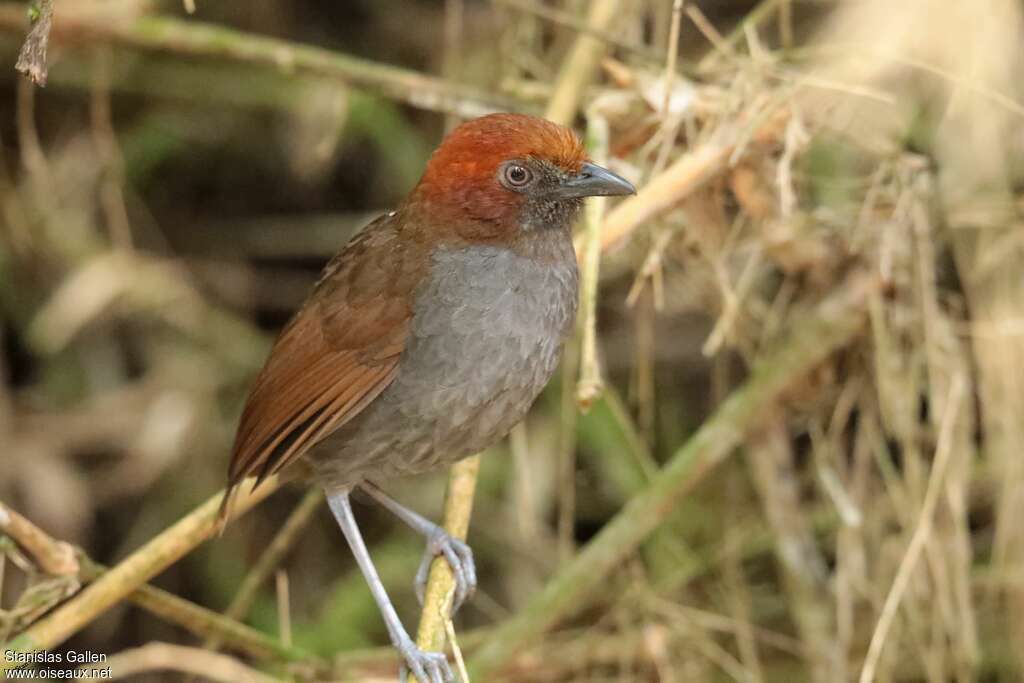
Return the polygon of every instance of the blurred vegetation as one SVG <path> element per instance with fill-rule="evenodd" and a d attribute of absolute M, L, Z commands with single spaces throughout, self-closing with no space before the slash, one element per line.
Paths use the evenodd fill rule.
<path fill-rule="evenodd" d="M 12 68 L 26 32 L 26 4 L 0 1 L 0 142 L 0 501 L 0 642 L 15 638 L 58 603 L 191 511 L 221 488 L 240 403 L 276 332 L 302 300 L 324 262 L 359 228 L 408 192 L 444 131 L 463 117 L 497 108 L 542 113 L 574 125 L 641 193 L 588 218 L 600 229 L 598 288 L 560 373 L 522 426 L 483 459 L 471 531 L 482 587 L 455 622 L 476 681 L 1017 681 L 1024 670 L 1024 524 L 1024 243 L 1023 8 L 1013 0 L 762 0 L 413 0 L 197 2 L 194 14 L 179 0 L 57 0 L 44 90 L 31 85 Z M 139 680 L 181 680 L 188 660 L 216 680 L 383 680 L 393 676 L 395 660 L 374 603 L 329 512 L 291 484 L 60 645 L 58 649 L 119 654 L 115 668 Z M 411 586 L 422 542 L 373 504 L 356 510 L 385 584 L 410 629 L 419 610 Z M 446 473 L 391 484 L 393 495 L 431 518 L 440 518 Z M 249 629 L 218 620 L 262 557 L 266 562 L 236 615 Z M 46 532 L 39 545 L 27 545 L 4 511 L 15 510 Z M 576 399 L 581 382 L 593 402 L 585 411 Z"/>

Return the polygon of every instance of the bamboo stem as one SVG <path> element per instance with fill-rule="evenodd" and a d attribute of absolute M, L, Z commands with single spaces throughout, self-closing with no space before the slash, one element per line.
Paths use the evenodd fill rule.
<path fill-rule="evenodd" d="M 74 549 L 70 544 L 52 538 L 27 519 L 0 501 L 0 532 L 10 536 L 32 556 L 41 569 L 50 575 L 63 575 L 74 574 L 79 571 L 79 565 L 76 559 Z"/>
<path fill-rule="evenodd" d="M 443 651 L 446 636 L 445 623 L 449 619 L 447 602 L 454 585 L 454 578 L 450 567 L 444 557 L 437 557 L 431 565 L 417 636 L 417 644 L 421 649 L 429 651 Z M 457 539 L 465 540 L 468 532 L 480 462 L 480 455 L 474 455 L 459 462 L 452 467 L 446 493 L 443 526 L 448 533 Z"/>
<path fill-rule="evenodd" d="M 218 511 L 224 492 L 222 491 L 151 540 L 49 615 L 35 624 L 6 645 L 7 650 L 19 653 L 32 652 L 56 647 L 108 609 L 131 594 L 140 586 L 178 560 L 215 533 L 218 526 Z M 245 483 L 233 507 L 233 518 L 240 516 L 274 492 L 282 481 L 277 477 L 271 477 L 255 491 L 248 491 Z M 0 672 L 19 665 L 4 658 L 0 663 Z"/>
<path fill-rule="evenodd" d="M 876 287 L 875 280 L 857 274 L 836 289 L 836 293 L 824 301 L 810 317 L 796 323 L 787 339 L 755 365 L 748 380 L 726 400 L 683 447 L 679 449 L 643 492 L 635 496 L 615 518 L 516 616 L 497 629 L 488 642 L 470 661 L 470 671 L 476 680 L 489 680 L 517 652 L 533 643 L 547 630 L 582 607 L 607 578 L 672 511 L 676 502 L 732 453 L 748 431 L 758 423 L 765 410 L 777 404 L 787 390 L 836 350 L 848 344 L 862 329 L 868 296 Z"/>

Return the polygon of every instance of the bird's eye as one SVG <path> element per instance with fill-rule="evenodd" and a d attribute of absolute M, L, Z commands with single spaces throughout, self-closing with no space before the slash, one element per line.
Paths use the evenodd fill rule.
<path fill-rule="evenodd" d="M 504 171 L 504 176 L 507 183 L 513 187 L 522 187 L 526 185 L 532 180 L 533 176 L 532 172 L 527 168 L 518 164 L 509 164 Z"/>

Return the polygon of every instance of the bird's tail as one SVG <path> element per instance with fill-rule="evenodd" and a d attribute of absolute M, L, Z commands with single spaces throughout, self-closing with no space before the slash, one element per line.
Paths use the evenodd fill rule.
<path fill-rule="evenodd" d="M 218 537 L 222 536 L 230 519 L 231 511 L 231 507 L 238 490 L 238 483 L 228 485 L 224 493 L 218 511 L 215 523 L 215 533 Z"/>

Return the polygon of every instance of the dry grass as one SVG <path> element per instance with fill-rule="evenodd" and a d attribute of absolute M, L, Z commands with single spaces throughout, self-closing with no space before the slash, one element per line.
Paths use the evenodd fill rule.
<path fill-rule="evenodd" d="M 1014 1 L 925 0 L 816 3 L 766 0 L 734 28 L 724 3 L 450 1 L 445 34 L 462 42 L 444 56 L 447 80 L 360 70 L 359 64 L 302 51 L 297 73 L 234 42 L 206 50 L 185 23 L 132 25 L 146 7 L 124 2 L 124 23 L 93 26 L 81 44 L 52 39 L 50 87 L 90 110 L 56 131 L 49 93 L 10 85 L 17 140 L 4 140 L 0 179 L 0 296 L 6 354 L 0 360 L 0 497 L 44 529 L 112 565 L 218 488 L 241 390 L 265 351 L 268 333 L 254 324 L 253 308 L 278 324 L 314 274 L 311 265 L 345 239 L 332 226 L 359 223 L 358 216 L 329 214 L 326 238 L 302 211 L 273 219 L 289 237 L 260 238 L 261 216 L 202 209 L 203 184 L 155 174 L 145 155 L 162 154 L 179 170 L 194 152 L 209 160 L 236 150 L 202 151 L 228 129 L 232 147 L 248 148 L 266 110 L 283 119 L 289 182 L 316 197 L 353 136 L 382 145 L 365 189 L 382 208 L 400 194 L 426 143 L 387 98 L 433 110 L 464 112 L 497 101 L 585 125 L 598 153 L 641 188 L 637 196 L 589 213 L 578 242 L 589 283 L 581 342 L 573 346 L 566 371 L 509 446 L 512 457 L 485 456 L 471 535 L 484 576 L 482 593 L 455 626 L 469 664 L 514 681 L 1013 681 L 1022 677 L 1024 520 L 1024 232 L 1021 221 L 1024 15 Z M 198 603 L 228 605 L 249 564 L 259 565 L 228 615 L 243 621 L 252 607 L 254 631 L 150 588 L 119 593 L 202 637 L 163 630 L 151 617 L 88 619 L 76 645 L 114 654 L 127 672 L 174 668 L 186 645 L 219 643 L 230 656 L 197 650 L 187 670 L 225 680 L 379 679 L 395 665 L 366 600 L 335 532 L 303 502 L 286 532 L 277 533 L 296 500 L 273 500 L 187 567 L 175 566 L 165 586 Z M 47 574 L 45 534 L 26 543 L 0 516 L 0 550 L 0 640 L 16 637 L 77 590 L 77 582 Z M 837 341 L 841 349 L 787 377 L 747 421 L 728 422 L 730 403 L 791 350 L 815 347 L 792 333 L 852 287 L 863 293 L 864 328 Z M 645 518 L 628 551 L 564 605 L 552 591 L 601 545 L 606 531 L 653 499 L 703 423 L 739 447 L 704 461 Z M 375 517 L 370 541 L 406 615 L 416 610 L 406 592 L 419 549 Z M 436 514 L 441 480 L 396 486 L 407 499 L 426 489 Z M 288 570 L 285 593 L 263 584 L 279 564 Z M 201 86 L 256 79 L 251 93 Z M 491 629 L 523 643 L 506 653 Z M 146 74 L 164 74 L 172 104 Z M 159 181 L 182 193 L 179 201 L 160 197 Z M 316 111 L 294 112 L 296 92 Z M 205 217 L 204 234 L 188 225 L 188 216 Z M 217 34 L 218 40 L 246 42 L 246 34 Z"/>

